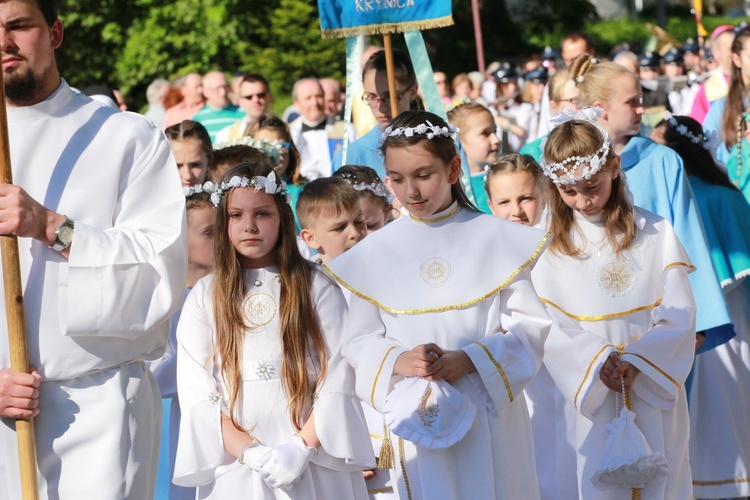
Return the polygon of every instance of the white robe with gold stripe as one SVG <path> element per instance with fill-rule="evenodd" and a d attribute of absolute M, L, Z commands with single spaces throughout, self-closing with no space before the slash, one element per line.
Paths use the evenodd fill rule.
<path fill-rule="evenodd" d="M 453 382 L 454 387 L 470 397 L 477 410 L 473 425 L 463 439 L 446 449 L 426 449 L 391 435 L 395 464 L 391 473 L 400 499 L 441 498 L 539 498 L 531 430 L 523 390 L 539 368 L 545 339 L 552 323 L 530 284 L 530 267 L 543 250 L 549 237 L 541 231 L 453 206 L 427 220 L 404 217 L 372 235 L 330 263 L 328 269 L 352 295 L 345 333 L 343 354 L 355 368 L 358 397 L 382 412 L 386 397 L 403 377 L 392 374 L 397 356 L 421 344 L 432 342 L 447 350 L 463 349 L 475 365 L 476 371 Z"/>
<path fill-rule="evenodd" d="M 619 351 L 622 359 L 641 369 L 630 392 L 631 409 L 636 413 L 636 423 L 654 451 L 662 453 L 668 461 L 669 471 L 665 478 L 652 480 L 640 493 L 643 499 L 678 499 L 693 498 L 688 453 L 689 426 L 684 383 L 693 362 L 695 333 L 695 305 L 687 274 L 694 269 L 668 222 L 649 212 L 636 207 L 634 215 L 638 229 L 634 244 L 620 255 L 615 255 L 606 237 L 602 222 L 587 220 L 576 213 L 576 226 L 573 230 L 573 241 L 584 250 L 580 258 L 563 256 L 547 251 L 540 259 L 532 274 L 535 288 L 555 322 L 545 346 L 545 365 L 567 401 L 575 407 L 577 417 L 569 438 L 577 447 L 580 498 L 616 500 L 632 498 L 633 492 L 629 489 L 600 491 L 589 481 L 600 464 L 606 436 L 603 431 L 615 416 L 616 400 L 621 394 L 608 389 L 599 378 L 599 371 L 611 352 Z"/>

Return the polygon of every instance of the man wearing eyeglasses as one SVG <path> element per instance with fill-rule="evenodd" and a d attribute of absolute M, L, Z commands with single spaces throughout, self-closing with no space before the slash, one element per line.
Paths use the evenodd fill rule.
<path fill-rule="evenodd" d="M 258 74 L 249 74 L 244 76 L 239 86 L 239 93 L 238 100 L 239 108 L 245 112 L 245 117 L 229 126 L 219 131 L 214 142 L 216 144 L 240 139 L 251 134 L 251 130 L 252 126 L 261 116 L 269 114 L 270 107 L 273 98 L 267 80 L 262 76 Z"/>

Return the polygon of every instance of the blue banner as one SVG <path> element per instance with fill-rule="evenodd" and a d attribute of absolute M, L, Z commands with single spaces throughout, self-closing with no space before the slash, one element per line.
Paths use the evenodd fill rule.
<path fill-rule="evenodd" d="M 404 32 L 449 26 L 453 24 L 451 0 L 318 0 L 323 38 L 329 38 Z"/>

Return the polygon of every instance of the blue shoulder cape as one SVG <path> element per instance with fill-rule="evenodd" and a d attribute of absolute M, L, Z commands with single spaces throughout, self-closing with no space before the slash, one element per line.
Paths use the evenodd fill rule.
<path fill-rule="evenodd" d="M 713 263 L 721 283 L 722 288 L 730 287 L 750 275 L 750 205 L 740 192 L 724 186 L 710 184 L 697 177 L 688 177 L 696 197 L 710 247 Z"/>
<path fill-rule="evenodd" d="M 634 196 L 635 205 L 655 213 L 669 221 L 697 270 L 689 276 L 697 306 L 696 329 L 706 333 L 706 340 L 699 352 L 711 349 L 731 339 L 735 334 L 713 262 L 696 200 L 684 170 L 681 158 L 672 150 L 649 139 L 634 135 L 621 153 L 621 165 Z"/>

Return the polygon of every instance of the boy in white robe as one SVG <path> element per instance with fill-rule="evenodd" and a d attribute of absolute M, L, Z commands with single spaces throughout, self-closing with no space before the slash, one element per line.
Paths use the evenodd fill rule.
<path fill-rule="evenodd" d="M 11 371 L 7 343 L 0 343 L 0 499 L 21 499 L 14 418 L 35 416 L 39 494 L 43 498 L 150 498 L 153 494 L 161 417 L 159 389 L 142 360 L 158 358 L 165 349 L 171 315 L 180 304 L 185 278 L 184 201 L 171 151 L 162 133 L 141 116 L 108 109 L 71 90 L 56 69 L 54 53 L 62 41 L 62 26 L 53 0 L 12 0 L 0 3 L 0 18 L 11 158 L 15 186 L 0 184 L 0 234 L 14 234 L 18 237 L 30 366 L 37 367 L 32 375 Z M 7 324 L 3 307 L 0 324 Z"/>
<path fill-rule="evenodd" d="M 298 216 L 303 229 L 300 235 L 309 247 L 314 249 L 318 252 L 312 260 L 325 265 L 361 241 L 365 237 L 367 230 L 366 222 L 360 203 L 360 195 L 346 178 L 329 177 L 317 179 L 307 184 L 301 192 L 297 207 Z M 385 500 L 393 497 L 393 489 L 388 471 L 373 469 L 364 472 L 368 493 L 371 499 Z M 370 433 L 371 442 L 376 455 L 379 455 L 384 438 L 383 416 L 366 402 L 362 402 L 362 407 Z M 348 305 L 351 299 L 351 292 L 345 288 L 341 288 Z"/>

